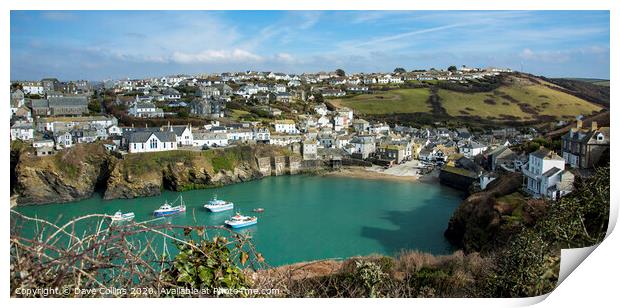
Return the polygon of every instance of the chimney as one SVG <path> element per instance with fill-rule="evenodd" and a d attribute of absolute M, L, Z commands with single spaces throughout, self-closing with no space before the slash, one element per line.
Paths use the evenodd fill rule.
<path fill-rule="evenodd" d="M 591 130 L 594 131 L 598 129 L 597 123 L 596 121 L 592 121 L 591 124 Z"/>
<path fill-rule="evenodd" d="M 576 128 L 577 127 L 579 129 L 581 129 L 583 124 L 582 120 L 577 120 Z"/>

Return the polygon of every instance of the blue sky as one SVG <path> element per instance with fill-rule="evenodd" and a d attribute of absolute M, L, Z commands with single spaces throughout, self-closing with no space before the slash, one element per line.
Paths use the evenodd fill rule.
<path fill-rule="evenodd" d="M 579 77 L 610 78 L 610 17 L 608 11 L 11 11 L 11 80 L 38 79 L 53 76 L 63 80 L 76 79 L 99 80 L 113 78 L 137 78 L 182 73 L 186 74 L 254 70 L 299 73 L 343 68 L 347 72 L 391 71 L 398 66 L 408 70 L 420 68 L 446 68 L 450 65 L 487 66 L 506 67 L 552 77 Z"/>

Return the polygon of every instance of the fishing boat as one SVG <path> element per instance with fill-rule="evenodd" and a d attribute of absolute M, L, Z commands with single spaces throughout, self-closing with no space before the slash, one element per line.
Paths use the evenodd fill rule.
<path fill-rule="evenodd" d="M 183 202 L 182 196 L 180 196 L 180 204 L 177 206 L 173 206 L 166 201 L 161 207 L 153 212 L 154 216 L 158 217 L 174 215 L 175 214 L 181 213 L 186 211 L 186 208 L 184 203 Z"/>
<path fill-rule="evenodd" d="M 125 213 L 120 212 L 122 211 L 117 211 L 111 218 L 112 222 L 123 222 L 130 221 L 134 219 L 135 215 L 133 212 Z"/>
<path fill-rule="evenodd" d="M 205 208 L 212 212 L 220 212 L 228 210 L 232 210 L 234 208 L 234 204 L 231 202 L 217 199 L 217 196 L 215 195 L 212 200 L 211 200 L 206 204 L 204 205 L 204 209 Z"/>
<path fill-rule="evenodd" d="M 245 227 L 257 224 L 258 219 L 257 218 L 257 217 L 244 216 L 239 213 L 236 213 L 236 215 L 231 217 L 229 220 L 225 220 L 225 224 L 234 229 L 239 228 Z"/>

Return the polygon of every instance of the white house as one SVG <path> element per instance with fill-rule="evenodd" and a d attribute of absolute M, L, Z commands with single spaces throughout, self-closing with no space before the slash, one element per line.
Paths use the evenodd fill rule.
<path fill-rule="evenodd" d="M 201 132 L 195 132 L 193 142 L 194 146 L 203 146 L 205 145 L 211 147 L 222 147 L 228 145 L 228 138 L 227 134 L 223 133 Z"/>
<path fill-rule="evenodd" d="M 55 134 L 54 139 L 55 139 L 56 147 L 57 149 L 66 148 L 73 146 L 73 136 L 67 131 L 68 132 L 59 133 Z"/>
<path fill-rule="evenodd" d="M 32 145 L 35 148 L 43 148 L 41 147 L 53 148 L 54 144 L 54 140 L 50 139 L 34 139 Z"/>
<path fill-rule="evenodd" d="M 365 159 L 369 157 L 373 153 L 376 151 L 376 146 L 374 136 L 355 136 L 350 142 L 353 146 L 353 151 L 352 156 L 355 156 L 357 158 Z"/>
<path fill-rule="evenodd" d="M 239 129 L 234 129 L 230 130 L 227 132 L 227 136 L 228 140 L 235 141 L 245 141 L 252 140 L 254 135 L 252 131 L 249 129 L 245 129 L 241 128 Z"/>
<path fill-rule="evenodd" d="M 34 138 L 34 131 L 33 124 L 31 123 L 17 122 L 11 126 L 10 134 L 11 138 L 11 140 L 15 140 L 19 139 L 24 141 L 31 140 Z"/>
<path fill-rule="evenodd" d="M 275 135 L 275 134 L 270 136 L 270 140 L 269 143 L 274 145 L 283 146 L 290 145 L 288 144 L 294 143 L 301 142 L 302 137 L 298 134 L 289 134 Z"/>
<path fill-rule="evenodd" d="M 136 102 L 129 110 L 129 114 L 135 117 L 140 117 L 144 118 L 151 117 L 164 117 L 163 109 L 157 108 L 154 104 L 146 102 Z"/>
<path fill-rule="evenodd" d="M 334 131 L 338 132 L 345 128 L 345 124 L 348 123 L 348 118 L 345 116 L 339 115 L 337 115 L 333 117 L 334 125 Z"/>
<path fill-rule="evenodd" d="M 255 128 L 251 131 L 253 131 L 253 139 L 257 141 L 258 142 L 269 143 L 270 137 L 270 133 L 269 129 L 260 127 L 261 128 Z"/>
<path fill-rule="evenodd" d="M 475 142 L 471 141 L 473 142 L 468 142 L 464 144 L 459 147 L 459 153 L 463 154 L 466 158 L 472 158 L 478 155 L 487 150 L 488 146 Z"/>
<path fill-rule="evenodd" d="M 327 115 L 329 111 L 326 106 L 325 104 L 321 104 L 314 107 L 315 112 L 320 115 L 323 116 Z"/>
<path fill-rule="evenodd" d="M 316 160 L 317 158 L 317 150 L 318 146 L 317 145 L 317 141 L 313 139 L 306 139 L 302 144 L 302 152 L 303 160 Z"/>
<path fill-rule="evenodd" d="M 122 134 L 122 129 L 116 125 L 112 125 L 108 127 L 107 130 L 108 135 L 113 136 L 121 136 Z"/>
<path fill-rule="evenodd" d="M 536 197 L 546 197 L 551 199 L 555 199 L 572 191 L 572 184 L 574 180 L 574 175 L 565 169 L 565 163 L 564 159 L 552 151 L 541 147 L 542 148 L 529 154 L 528 164 L 524 166 L 522 170 L 525 177 L 524 180 L 527 191 Z"/>
<path fill-rule="evenodd" d="M 39 82 L 24 82 L 26 83 L 22 83 L 22 88 L 25 93 L 33 95 L 43 95 L 44 93 L 44 89 L 41 83 Z"/>
<path fill-rule="evenodd" d="M 298 134 L 299 132 L 296 127 L 294 121 L 289 119 L 284 119 L 286 120 L 275 120 L 274 123 L 276 133 L 294 134 Z"/>
<path fill-rule="evenodd" d="M 130 153 L 155 152 L 161 151 L 176 150 L 177 148 L 177 142 L 175 133 L 170 131 L 160 132 L 159 131 L 153 132 L 143 131 L 145 132 L 132 132 L 128 137 L 128 149 Z"/>
<path fill-rule="evenodd" d="M 168 125 L 168 127 L 166 130 L 170 131 L 175 133 L 178 145 L 183 146 L 192 146 L 193 144 L 193 135 L 191 127 L 191 125 Z"/>

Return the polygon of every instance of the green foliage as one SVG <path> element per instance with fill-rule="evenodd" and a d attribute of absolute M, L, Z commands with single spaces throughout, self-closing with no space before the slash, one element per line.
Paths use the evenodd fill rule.
<path fill-rule="evenodd" d="M 601 242 L 605 237 L 608 224 L 610 200 L 610 178 L 609 167 L 604 167 L 596 170 L 594 175 L 576 184 L 575 191 L 552 204 L 546 214 L 537 222 L 533 228 L 525 229 L 514 237 L 499 253 L 497 260 L 497 272 L 489 278 L 489 296 L 512 297 L 521 296 L 535 296 L 550 292 L 554 288 L 558 278 L 560 250 L 567 248 L 588 247 Z"/>
<path fill-rule="evenodd" d="M 383 272 L 380 266 L 372 262 L 364 261 L 356 261 L 356 270 L 355 275 L 359 280 L 366 290 L 368 297 L 375 297 L 378 295 L 376 289 L 377 285 L 383 282 L 383 280 L 387 278 L 387 274 Z"/>
<path fill-rule="evenodd" d="M 449 66 L 447 70 L 451 72 L 455 72 L 457 71 L 457 67 L 454 65 L 450 65 L 452 66 Z"/>
<path fill-rule="evenodd" d="M 394 69 L 394 73 L 406 73 L 406 70 L 405 69 L 401 67 L 398 67 Z"/>
<path fill-rule="evenodd" d="M 101 105 L 99 101 L 100 100 L 94 99 L 89 101 L 88 106 L 89 112 L 92 114 L 97 114 L 101 113 Z"/>
<path fill-rule="evenodd" d="M 317 93 L 313 94 L 315 102 L 318 103 L 323 103 L 325 101 L 323 95 L 320 93 Z"/>
<path fill-rule="evenodd" d="M 191 240 L 186 244 L 182 244 L 178 245 L 179 252 L 175 257 L 170 267 L 165 269 L 162 273 L 162 279 L 166 282 L 173 285 L 190 288 L 207 289 L 221 288 L 238 289 L 246 288 L 248 283 L 241 269 L 233 262 L 227 239 L 223 237 L 216 237 L 211 241 L 203 239 L 198 242 Z"/>
<path fill-rule="evenodd" d="M 346 74 L 344 70 L 342 69 L 336 69 L 335 71 L 336 75 L 340 77 L 344 77 Z"/>

